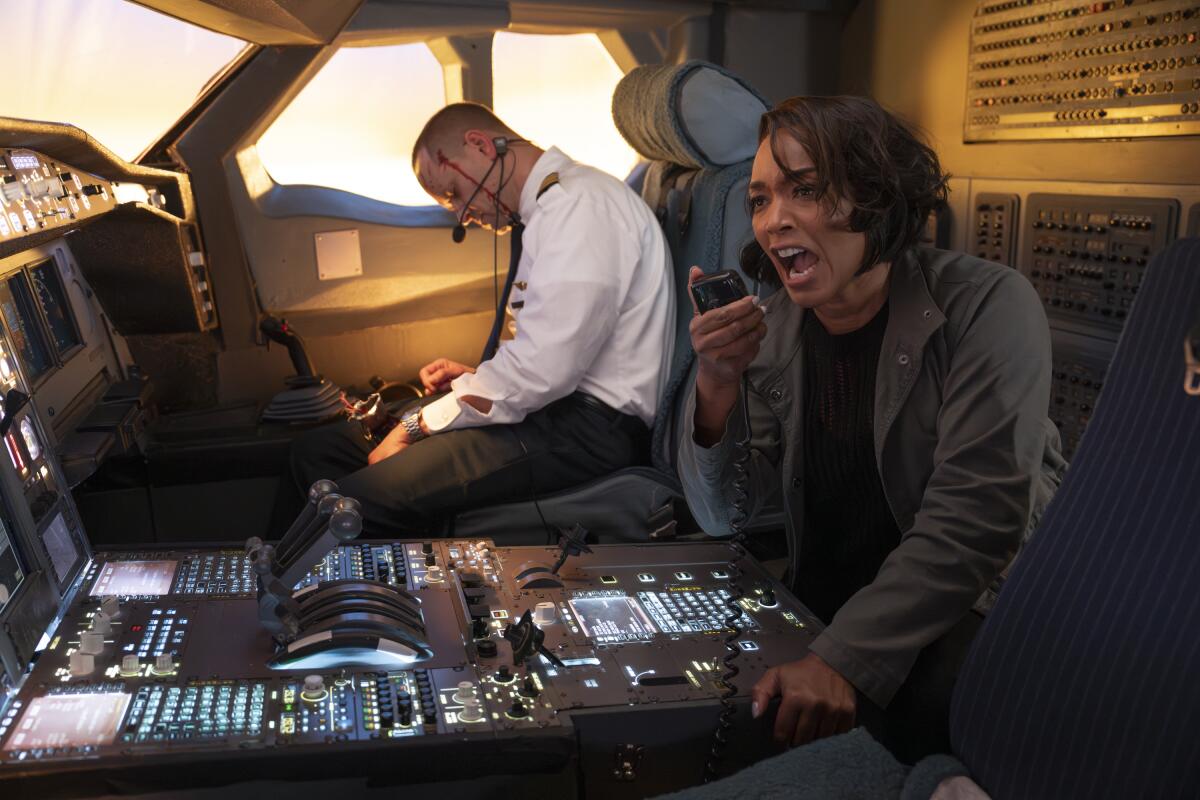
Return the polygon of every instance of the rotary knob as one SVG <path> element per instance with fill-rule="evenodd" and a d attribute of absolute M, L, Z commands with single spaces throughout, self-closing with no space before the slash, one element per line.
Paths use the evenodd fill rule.
<path fill-rule="evenodd" d="M 95 668 L 94 655 L 77 651 L 71 654 L 69 662 L 70 675 L 73 677 L 84 677 L 92 674 Z"/>
<path fill-rule="evenodd" d="M 458 718 L 465 722 L 477 722 L 483 720 L 483 713 L 480 701 L 476 698 L 470 698 L 463 703 L 463 709 L 458 713 Z"/>
<path fill-rule="evenodd" d="M 140 662 L 137 655 L 130 654 L 123 656 L 120 668 L 120 674 L 125 677 L 132 677 L 140 674 Z"/>
<path fill-rule="evenodd" d="M 110 617 L 102 612 L 98 612 L 92 616 L 91 631 L 102 635 L 106 635 L 110 633 L 112 629 Z"/>
<path fill-rule="evenodd" d="M 427 569 L 425 577 L 426 583 L 439 583 L 444 581 L 444 574 L 442 568 L 436 566 L 432 566 Z"/>
<path fill-rule="evenodd" d="M 555 604 L 551 602 L 540 602 L 535 605 L 533 617 L 534 624 L 540 627 L 553 624 L 557 621 Z"/>
<path fill-rule="evenodd" d="M 325 686 L 323 676 L 314 674 L 305 677 L 301 696 L 306 702 L 319 702 L 325 698 L 328 694 Z"/>
<path fill-rule="evenodd" d="M 102 597 L 100 605 L 100 611 L 109 617 L 110 620 L 120 619 L 122 613 L 119 598 L 116 596 L 111 596 Z"/>
<path fill-rule="evenodd" d="M 81 634 L 79 652 L 91 655 L 96 655 L 103 652 L 105 642 L 103 634 L 93 631 L 88 631 Z"/>
<path fill-rule="evenodd" d="M 462 681 L 457 684 L 457 688 L 451 698 L 455 702 L 461 704 L 465 704 L 467 700 L 473 699 L 477 698 L 476 690 L 474 684 L 469 681 Z"/>
<path fill-rule="evenodd" d="M 156 675 L 168 675 L 174 672 L 175 666 L 173 658 L 170 654 L 164 654 L 156 657 L 151 667 L 151 672 Z"/>

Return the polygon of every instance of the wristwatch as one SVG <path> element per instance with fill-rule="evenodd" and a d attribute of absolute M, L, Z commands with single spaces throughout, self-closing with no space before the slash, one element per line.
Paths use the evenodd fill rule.
<path fill-rule="evenodd" d="M 400 423 L 408 435 L 409 443 L 413 443 L 425 438 L 429 435 L 421 428 L 421 409 L 419 406 L 405 412 L 400 418 Z"/>

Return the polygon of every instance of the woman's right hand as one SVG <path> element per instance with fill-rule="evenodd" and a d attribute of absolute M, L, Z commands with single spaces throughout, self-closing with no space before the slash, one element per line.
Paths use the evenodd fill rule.
<path fill-rule="evenodd" d="M 691 341 L 699 362 L 698 379 L 712 389 L 736 387 L 743 373 L 756 356 L 767 330 L 764 320 L 764 313 L 753 296 L 747 296 L 729 304 L 700 314 L 693 299 L 694 316 L 689 327 Z M 688 285 L 705 275 L 699 267 L 691 267 Z"/>
<path fill-rule="evenodd" d="M 722 439 L 729 414 L 737 400 L 741 376 L 756 356 L 767 330 L 764 320 L 764 312 L 751 295 L 722 307 L 700 314 L 693 299 L 694 316 L 689 327 L 691 340 L 698 362 L 693 439 L 703 447 L 711 447 Z M 691 267 L 688 284 L 703 276 L 701 268 Z"/>

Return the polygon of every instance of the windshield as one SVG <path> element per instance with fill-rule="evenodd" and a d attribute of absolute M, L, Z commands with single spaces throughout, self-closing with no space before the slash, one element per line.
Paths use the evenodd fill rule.
<path fill-rule="evenodd" d="M 0 116 L 75 124 L 125 160 L 133 160 L 188 109 L 204 85 L 242 50 L 246 42 L 198 27 L 123 0 L 54 0 L 50 2 L 0 0 L 0 17 L 4 22 L 6 55 L 11 63 L 23 65 L 0 84 Z"/>

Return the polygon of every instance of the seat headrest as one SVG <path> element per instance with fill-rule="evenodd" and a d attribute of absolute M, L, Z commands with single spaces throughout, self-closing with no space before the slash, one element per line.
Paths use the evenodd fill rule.
<path fill-rule="evenodd" d="M 693 59 L 681 65 L 648 65 L 635 68 L 622 79 L 614 91 L 612 113 L 618 130 L 630 145 L 645 158 L 677 164 L 691 168 L 717 168 L 752 158 L 757 148 L 757 130 L 760 116 L 769 108 L 765 99 L 741 78 L 717 65 Z"/>

